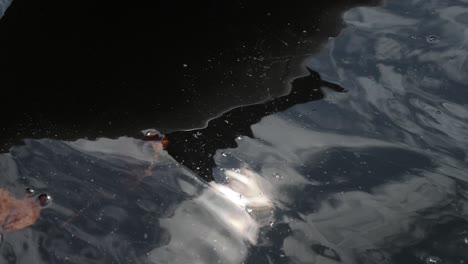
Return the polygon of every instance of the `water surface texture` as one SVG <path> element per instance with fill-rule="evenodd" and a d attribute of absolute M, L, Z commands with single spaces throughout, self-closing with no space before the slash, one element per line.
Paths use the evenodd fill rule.
<path fill-rule="evenodd" d="M 324 96 L 309 102 L 298 101 L 290 107 L 269 113 L 234 137 L 224 132 L 226 147 L 220 148 L 209 158 L 213 160 L 212 181 L 204 181 L 194 169 L 162 149 L 160 143 L 127 137 L 69 141 L 50 139 L 29 139 L 0 156 L 0 185 L 19 197 L 25 196 L 25 187 L 30 186 L 38 192 L 49 193 L 54 200 L 41 211 L 41 216 L 34 225 L 14 232 L 4 232 L 0 248 L 1 262 L 8 263 L 261 263 L 354 263 L 359 264 L 468 263 L 468 180 L 467 169 L 468 133 L 468 78 L 468 1 L 409 1 L 393 0 L 380 7 L 360 7 L 349 10 L 343 16 L 346 26 L 338 36 L 329 39 L 321 51 L 304 59 L 303 74 L 290 80 L 308 77 L 306 66 L 318 74 L 323 81 L 347 89 L 346 94 L 321 87 Z M 204 132 L 214 133 L 208 122 L 207 130 L 185 131 L 183 142 L 169 142 L 193 147 Z"/>

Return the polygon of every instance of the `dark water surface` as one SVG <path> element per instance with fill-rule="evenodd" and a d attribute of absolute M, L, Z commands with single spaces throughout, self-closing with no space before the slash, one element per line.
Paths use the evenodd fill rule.
<path fill-rule="evenodd" d="M 0 247 L 1 263 L 347 263 L 409 263 L 468 263 L 468 132 L 468 2 L 461 0 L 402 1 L 392 0 L 380 6 L 352 8 L 343 14 L 345 28 L 335 37 L 309 35 L 318 42 L 308 47 L 315 53 L 283 51 L 290 56 L 278 71 L 282 77 L 271 82 L 277 85 L 276 96 L 267 93 L 263 82 L 259 84 L 259 97 L 233 102 L 225 109 L 220 98 L 212 121 L 203 129 L 188 131 L 174 131 L 189 124 L 184 121 L 169 128 L 142 120 L 139 126 L 102 130 L 108 135 L 94 140 L 80 139 L 91 125 L 83 123 L 83 114 L 74 120 L 87 128 L 61 136 L 63 140 L 53 139 L 38 130 L 36 139 L 27 139 L 0 156 L 1 186 L 22 197 L 26 186 L 51 194 L 53 200 L 33 226 L 13 232 L 5 232 Z M 167 133 L 170 144 L 166 151 L 159 152 L 154 142 L 126 136 L 114 137 L 121 131 L 138 131 L 145 128 L 155 128 Z M 266 103 L 237 108 L 220 116 L 227 109 L 268 98 L 273 100 Z M 4 133 L 3 142 L 11 147 L 12 133 Z M 9 122 L 5 128 L 17 132 L 16 122 Z M 66 125 L 57 118 L 54 133 Z M 292 93 L 283 97 L 277 97 L 290 89 Z M 214 98 L 202 97 L 205 104 Z"/>
<path fill-rule="evenodd" d="M 2 90 L 8 95 L 1 98 L 0 111 L 4 125 L 2 133 L 2 152 L 24 138 L 42 138 L 69 139 L 106 137 L 133 136 L 140 130 L 155 127 L 164 132 L 204 127 L 208 120 L 236 106 L 261 102 L 288 93 L 287 81 L 304 71 L 300 64 L 305 57 L 318 51 L 330 37 L 338 35 L 343 26 L 341 13 L 354 6 L 377 4 L 379 0 L 320 0 L 309 3 L 299 0 L 290 1 L 286 4 L 267 0 L 249 1 L 230 0 L 220 3 L 211 0 L 197 1 L 143 1 L 123 6 L 107 0 L 95 1 L 89 5 L 76 1 L 49 0 L 40 2 L 35 0 L 15 0 L 0 21 L 0 50 L 4 51 L 0 63 Z"/>

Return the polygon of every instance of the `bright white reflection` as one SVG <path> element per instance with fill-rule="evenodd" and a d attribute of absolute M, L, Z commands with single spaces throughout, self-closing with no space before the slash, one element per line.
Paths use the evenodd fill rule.
<path fill-rule="evenodd" d="M 222 195 L 233 203 L 247 210 L 247 211 L 252 210 L 271 208 L 272 204 L 270 198 L 265 195 L 259 183 L 261 181 L 261 177 L 256 173 L 244 168 L 244 169 L 235 171 L 231 170 L 226 170 L 225 173 L 226 177 L 229 181 L 228 184 L 210 183 L 211 187 L 221 193 Z"/>
<path fill-rule="evenodd" d="M 167 245 L 155 249 L 149 253 L 149 258 L 160 263 L 216 263 L 220 261 L 224 263 L 241 263 L 246 256 L 249 247 L 256 244 L 260 227 L 262 227 L 266 220 L 272 217 L 273 205 L 270 199 L 264 192 L 264 182 L 261 176 L 248 169 L 235 170 L 226 170 L 225 175 L 229 182 L 222 184 L 213 182 L 209 183 L 210 188 L 205 188 L 201 195 L 192 200 L 187 200 L 180 204 L 169 218 L 160 219 L 161 226 L 170 232 L 171 239 Z M 197 241 L 195 244 L 187 241 Z"/>

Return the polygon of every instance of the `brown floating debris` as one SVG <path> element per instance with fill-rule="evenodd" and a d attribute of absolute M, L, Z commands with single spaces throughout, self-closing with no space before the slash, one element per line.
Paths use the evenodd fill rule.
<path fill-rule="evenodd" d="M 45 194 L 40 195 L 40 201 L 33 197 L 25 197 L 21 199 L 17 199 L 14 195 L 9 192 L 8 190 L 0 188 L 0 232 L 9 232 L 25 228 L 35 223 L 39 217 L 42 206 L 45 197 L 44 195 L 48 198 L 45 200 L 50 200 L 49 196 Z"/>
<path fill-rule="evenodd" d="M 140 182 L 143 178 L 151 175 L 153 170 L 155 166 L 155 163 L 158 159 L 159 155 L 162 151 L 166 149 L 169 144 L 169 140 L 168 140 L 167 136 L 154 129 L 150 129 L 146 130 L 141 131 L 145 136 L 148 139 L 152 141 L 151 144 L 152 147 L 154 152 L 154 162 L 152 162 L 145 172 L 145 173 L 142 178 L 138 177 Z"/>

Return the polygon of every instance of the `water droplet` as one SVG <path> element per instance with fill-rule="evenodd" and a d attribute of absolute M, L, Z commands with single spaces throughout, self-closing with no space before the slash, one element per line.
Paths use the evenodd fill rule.
<path fill-rule="evenodd" d="M 154 129 L 146 129 L 148 130 L 143 130 L 142 133 L 143 133 L 145 137 L 157 139 L 158 141 L 158 139 L 162 139 L 163 135 L 158 131 Z"/>
<path fill-rule="evenodd" d="M 42 193 L 44 194 L 40 194 L 37 199 L 40 205 L 40 206 L 44 207 L 51 203 L 51 198 L 48 194 Z"/>
<path fill-rule="evenodd" d="M 441 264 L 442 262 L 443 261 L 439 258 L 434 256 L 429 256 L 428 258 L 427 256 L 425 263 L 428 264 Z"/>
<path fill-rule="evenodd" d="M 192 135 L 197 139 L 203 134 L 201 132 L 197 132 Z"/>
<path fill-rule="evenodd" d="M 30 195 L 34 194 L 35 192 L 35 190 L 30 187 L 27 187 L 26 189 L 26 193 Z"/>
<path fill-rule="evenodd" d="M 426 40 L 427 42 L 432 44 L 437 43 L 440 41 L 440 37 L 436 35 L 430 35 L 426 37 Z"/>

